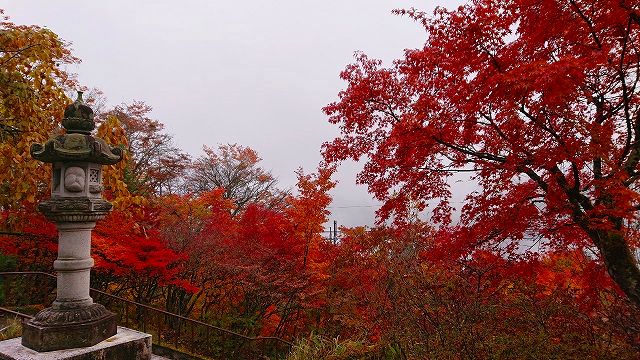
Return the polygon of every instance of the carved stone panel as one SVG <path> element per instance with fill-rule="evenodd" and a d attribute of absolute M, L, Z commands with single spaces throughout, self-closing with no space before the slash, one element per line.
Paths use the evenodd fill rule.
<path fill-rule="evenodd" d="M 73 166 L 75 167 L 70 167 L 66 169 L 65 174 L 64 185 L 66 190 L 70 192 L 82 192 L 85 187 L 85 172 L 82 168 Z"/>

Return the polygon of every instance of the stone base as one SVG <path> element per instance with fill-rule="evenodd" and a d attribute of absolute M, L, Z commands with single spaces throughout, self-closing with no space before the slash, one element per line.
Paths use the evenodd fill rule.
<path fill-rule="evenodd" d="M 67 349 L 89 347 L 115 335 L 117 331 L 117 315 L 107 310 L 101 305 L 95 304 L 85 308 L 64 310 L 46 309 L 37 314 L 33 319 L 23 324 L 22 345 L 39 352 L 43 352 Z"/>
<path fill-rule="evenodd" d="M 103 360 L 107 359 L 114 360 L 148 360 L 152 359 L 151 352 L 151 335 L 118 326 L 116 335 L 90 347 L 75 349 L 60 350 L 48 352 L 38 352 L 23 346 L 20 338 L 11 339 L 0 342 L 0 360 Z"/>

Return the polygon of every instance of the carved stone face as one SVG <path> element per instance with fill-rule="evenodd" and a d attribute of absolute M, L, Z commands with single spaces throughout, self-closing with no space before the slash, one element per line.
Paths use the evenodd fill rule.
<path fill-rule="evenodd" d="M 83 169 L 79 167 L 68 167 L 65 172 L 64 185 L 66 190 L 70 192 L 80 192 L 84 190 L 85 184 L 85 173 Z"/>

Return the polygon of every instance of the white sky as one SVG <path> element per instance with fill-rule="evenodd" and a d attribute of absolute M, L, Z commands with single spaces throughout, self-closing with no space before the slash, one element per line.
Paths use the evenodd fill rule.
<path fill-rule="evenodd" d="M 74 55 L 83 60 L 81 64 L 67 69 L 77 74 L 82 85 L 102 89 L 111 105 L 140 99 L 153 107 L 152 117 L 163 122 L 179 147 L 194 156 L 200 155 L 203 145 L 215 146 L 222 143 L 237 143 L 255 149 L 263 159 L 263 167 L 271 170 L 283 187 L 295 186 L 294 170 L 301 166 L 308 172 L 314 170 L 319 161 L 321 144 L 332 139 L 338 130 L 328 123 L 320 108 L 337 99 L 338 92 L 345 87 L 338 74 L 351 61 L 356 50 L 389 63 L 403 54 L 403 49 L 421 47 L 425 39 L 424 28 L 407 18 L 391 15 L 391 9 L 412 7 L 430 12 L 437 6 L 457 6 L 462 0 L 414 1 L 355 0 L 205 1 L 100 1 L 0 0 L 0 6 L 14 23 L 48 27 L 73 45 Z M 358 164 L 346 163 L 341 167 L 337 178 L 340 182 L 333 194 L 332 216 L 341 226 L 372 225 L 377 203 L 367 194 L 365 186 L 355 186 L 355 175 L 359 169 Z"/>

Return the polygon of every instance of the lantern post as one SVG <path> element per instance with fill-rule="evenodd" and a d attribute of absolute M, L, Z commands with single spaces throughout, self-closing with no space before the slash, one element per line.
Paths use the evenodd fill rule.
<path fill-rule="evenodd" d="M 55 223 L 58 230 L 58 255 L 53 266 L 57 273 L 57 296 L 51 307 L 38 312 L 33 319 L 23 324 L 22 345 L 40 352 L 93 346 L 117 333 L 117 316 L 100 304 L 94 303 L 89 293 L 90 285 L 90 270 L 95 264 L 90 254 L 91 244 L 91 233 L 97 221 L 104 218 L 112 208 L 112 204 L 101 198 L 103 173 L 102 166 L 116 163 L 122 160 L 122 150 L 109 146 L 105 141 L 90 134 L 95 127 L 93 110 L 83 102 L 82 92 L 78 92 L 78 98 L 65 109 L 63 123 L 66 133 L 52 138 L 44 144 L 32 144 L 31 157 L 52 165 L 51 198 L 38 204 L 38 208 L 47 218 Z"/>

